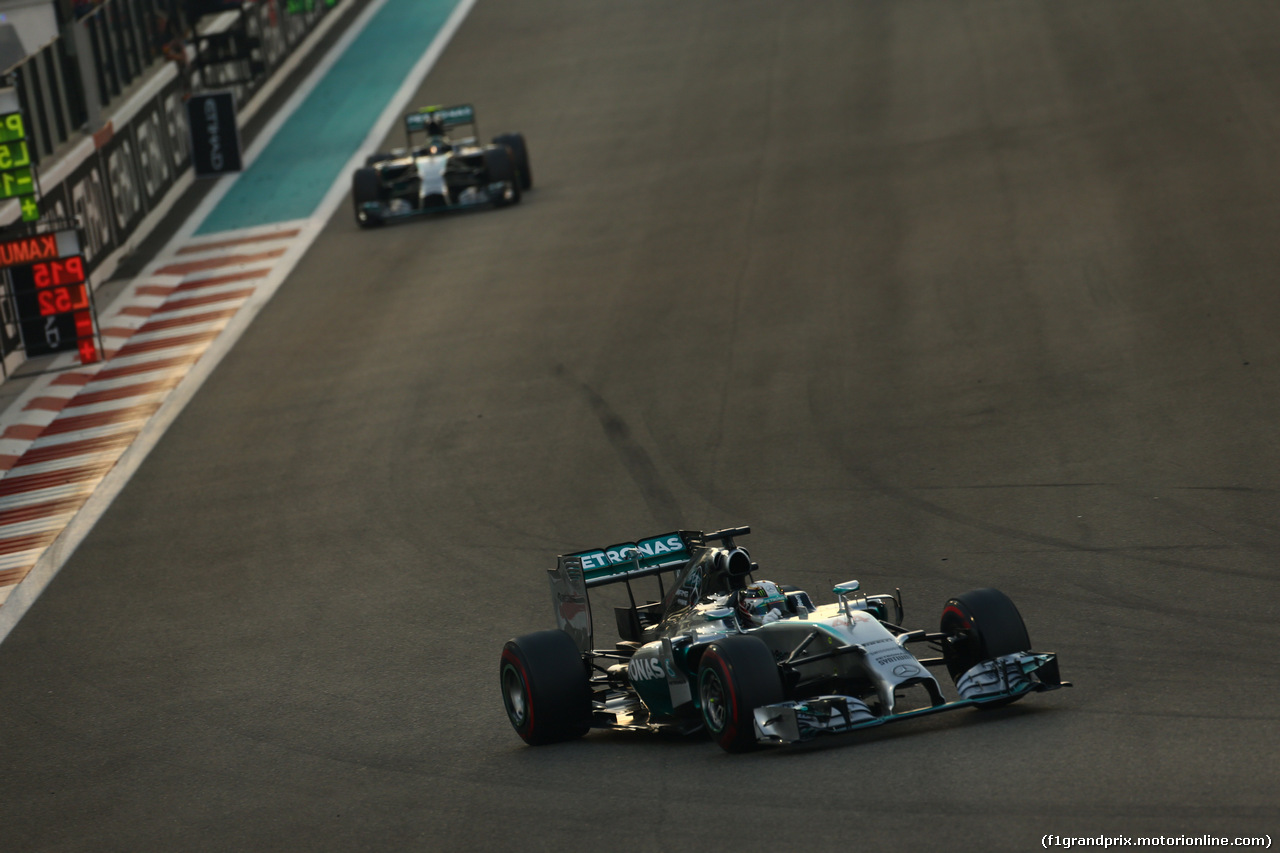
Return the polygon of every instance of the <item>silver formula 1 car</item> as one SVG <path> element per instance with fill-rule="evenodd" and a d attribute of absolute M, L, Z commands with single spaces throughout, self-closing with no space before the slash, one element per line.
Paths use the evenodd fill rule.
<path fill-rule="evenodd" d="M 751 530 L 745 526 L 711 533 L 683 531 L 561 556 L 549 576 L 557 628 L 514 638 L 503 646 L 499 683 L 507 714 L 517 733 L 529 744 L 545 744 L 583 736 L 590 728 L 707 732 L 727 751 L 740 751 L 771 743 L 794 743 L 923 715 L 967 707 L 994 708 L 1032 693 L 1063 687 L 1055 654 L 1033 652 L 1020 612 L 1004 594 L 992 588 L 969 591 L 945 602 L 937 631 L 904 629 L 901 593 L 864 595 L 855 580 L 834 586 L 835 603 L 816 606 L 806 591 L 754 579 L 759 567 L 735 540 Z M 612 649 L 594 649 L 594 627 L 588 590 L 611 584 L 625 584 L 629 604 L 614 609 L 619 640 Z M 632 585 L 643 578 L 656 578 L 660 599 L 637 604 Z M 949 699 L 929 669 L 946 669 L 958 695 Z M 926 657 L 915 654 L 916 648 L 934 651 Z"/>
<path fill-rule="evenodd" d="M 479 144 L 474 108 L 470 104 L 446 107 L 432 105 L 405 116 L 406 147 L 368 156 L 365 167 L 353 172 L 352 193 L 355 217 L 360 227 L 373 227 L 392 220 L 483 205 L 504 206 L 520 203 L 524 191 L 533 187 L 527 147 L 522 133 L 507 133 L 494 137 L 490 145 Z M 462 138 L 451 138 L 450 129 L 470 126 L 471 134 Z"/>

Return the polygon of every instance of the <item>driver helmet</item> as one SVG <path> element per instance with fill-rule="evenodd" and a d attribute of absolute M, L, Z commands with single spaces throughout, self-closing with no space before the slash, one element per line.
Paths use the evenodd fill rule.
<path fill-rule="evenodd" d="M 758 581 L 750 584 L 736 593 L 735 608 L 743 627 L 755 627 L 781 618 L 786 608 L 786 595 L 777 584 L 771 581 Z"/>

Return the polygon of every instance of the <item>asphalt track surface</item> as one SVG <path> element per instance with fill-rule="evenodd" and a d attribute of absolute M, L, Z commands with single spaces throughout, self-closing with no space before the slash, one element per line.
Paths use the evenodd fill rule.
<path fill-rule="evenodd" d="M 1280 830 L 1280 753 L 1276 694 L 1280 329 L 1280 170 L 1280 10 L 1269 0 L 970 2 L 480 0 L 425 84 L 421 103 L 475 102 L 485 132 L 524 131 L 537 185 L 520 207 L 359 232 L 345 207 L 0 650 L 0 848 L 8 850 L 301 850 L 1036 849 L 1044 836 L 1259 836 Z M 948 595 L 990 584 L 1018 601 L 1036 647 L 1056 651 L 1075 686 L 1000 711 L 945 714 L 802 748 L 730 757 L 707 741 L 596 732 L 576 743 L 528 749 L 511 732 L 497 694 L 497 658 L 503 639 L 552 624 L 544 571 L 558 553 L 670 530 L 746 524 L 763 575 L 826 595 L 829 584 L 856 577 L 872 592 L 903 587 L 909 625 L 933 626 Z"/>

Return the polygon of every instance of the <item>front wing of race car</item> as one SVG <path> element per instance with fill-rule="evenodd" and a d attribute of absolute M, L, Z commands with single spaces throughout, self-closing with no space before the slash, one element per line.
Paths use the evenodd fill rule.
<path fill-rule="evenodd" d="M 370 201 L 361 203 L 356 214 L 362 221 L 387 222 L 433 214 L 450 212 L 490 205 L 512 203 L 513 190 L 509 182 L 494 182 L 463 193 L 454 203 L 448 203 L 438 196 L 416 206 L 407 198 L 394 198 L 388 201 Z"/>
<path fill-rule="evenodd" d="M 1056 654 L 1017 652 L 975 665 L 956 681 L 961 699 L 932 706 L 879 716 L 864 702 L 854 697 L 830 695 L 757 707 L 754 711 L 756 738 L 760 743 L 797 743 L 828 734 L 841 734 L 900 720 L 968 707 L 1009 702 L 1031 692 L 1041 692 L 1071 685 L 1060 680 Z"/>

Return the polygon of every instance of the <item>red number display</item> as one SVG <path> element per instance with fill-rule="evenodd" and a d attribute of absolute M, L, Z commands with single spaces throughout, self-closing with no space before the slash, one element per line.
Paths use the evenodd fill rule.
<path fill-rule="evenodd" d="M 82 259 L 79 255 L 53 261 L 31 264 L 35 285 L 39 288 L 83 283 L 86 279 Z"/>
<path fill-rule="evenodd" d="M 89 311 L 78 311 L 74 316 L 80 360 L 82 364 L 96 363 L 100 357 L 96 344 L 93 338 L 93 325 L 92 316 Z M 79 285 L 83 289 L 85 285 Z"/>
<path fill-rule="evenodd" d="M 11 289 L 4 300 L 15 312 L 22 340 L 30 357 L 78 349 L 82 364 L 100 360 L 105 355 L 98 349 L 92 303 L 92 291 L 88 279 L 89 268 L 78 250 L 81 240 L 75 231 L 68 231 L 30 236 L 14 240 L 0 240 L 0 267 Z"/>
<path fill-rule="evenodd" d="M 37 293 L 39 305 L 40 316 L 48 316 L 82 310 L 89 308 L 86 285 L 80 284 L 47 287 Z"/>

